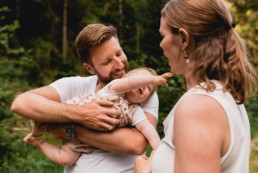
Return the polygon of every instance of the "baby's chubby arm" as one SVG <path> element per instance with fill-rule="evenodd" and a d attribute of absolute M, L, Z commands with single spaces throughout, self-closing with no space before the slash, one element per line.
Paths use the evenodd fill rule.
<path fill-rule="evenodd" d="M 161 85 L 166 87 L 168 86 L 167 81 L 167 79 L 173 76 L 173 74 L 169 72 L 167 72 L 165 73 L 157 76 L 144 74 L 136 74 L 136 73 L 126 77 L 119 79 L 118 79 L 112 83 L 109 87 L 110 90 L 120 93 L 125 93 L 130 91 L 136 89 L 150 85 Z"/>
<path fill-rule="evenodd" d="M 169 72 L 167 72 L 161 75 L 156 76 L 152 76 L 151 82 L 152 82 L 151 84 L 157 85 L 161 85 L 166 87 L 168 86 L 167 81 L 167 79 L 173 76 L 173 74 Z"/>

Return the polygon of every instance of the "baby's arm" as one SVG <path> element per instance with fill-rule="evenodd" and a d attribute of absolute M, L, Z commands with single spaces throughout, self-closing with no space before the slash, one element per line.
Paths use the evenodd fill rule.
<path fill-rule="evenodd" d="M 132 90 L 140 88 L 145 86 L 152 85 L 157 85 L 168 86 L 167 82 L 167 78 L 170 78 L 172 75 L 173 74 L 168 72 L 161 75 L 157 76 L 156 76 L 144 74 L 136 74 L 136 73 L 124 78 L 118 79 L 112 83 L 109 87 L 110 90 L 120 93 L 125 93 Z"/>
<path fill-rule="evenodd" d="M 58 164 L 62 166 L 67 166 L 72 165 L 76 162 L 80 155 L 80 153 L 72 151 L 69 147 L 68 145 L 63 145 L 59 147 L 51 144 L 43 140 L 38 139 L 32 136 L 32 133 L 29 133 L 24 139 L 25 142 L 30 144 L 34 146 L 39 148 L 49 159 Z"/>
<path fill-rule="evenodd" d="M 150 144 L 153 150 L 157 148 L 159 146 L 160 142 L 160 138 L 156 130 L 153 126 L 148 120 L 149 119 L 144 119 L 146 120 L 141 121 L 135 125 L 136 129 L 140 131 L 146 138 Z"/>

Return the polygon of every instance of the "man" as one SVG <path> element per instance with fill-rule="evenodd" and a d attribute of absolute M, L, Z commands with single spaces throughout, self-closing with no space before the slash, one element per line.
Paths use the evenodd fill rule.
<path fill-rule="evenodd" d="M 134 128 L 118 128 L 114 129 L 119 122 L 118 118 L 119 112 L 113 109 L 104 108 L 103 106 L 112 106 L 112 102 L 105 100 L 95 101 L 82 106 L 63 104 L 66 100 L 75 97 L 92 94 L 99 90 L 113 79 L 120 78 L 126 73 L 128 63 L 127 58 L 120 46 L 115 28 L 111 26 L 107 26 L 100 24 L 93 24 L 85 27 L 79 34 L 76 39 L 75 44 L 77 51 L 83 62 L 83 67 L 94 76 L 86 77 L 71 77 L 59 79 L 48 86 L 46 86 L 23 93 L 16 98 L 13 103 L 11 109 L 15 112 L 23 116 L 37 121 L 46 122 L 74 122 L 82 124 L 80 125 L 61 127 L 52 128 L 51 133 L 60 135 L 63 139 L 67 134 L 67 136 L 76 138 L 91 146 L 99 149 L 89 155 L 82 154 L 75 165 L 64 168 L 66 173 L 76 173 L 80 172 L 97 173 L 119 173 L 123 172 L 128 173 L 133 171 L 133 162 L 137 155 L 141 154 L 146 150 L 148 143 L 141 133 Z M 155 92 L 143 107 L 146 115 L 155 128 L 157 124 L 158 108 L 158 99 Z"/>

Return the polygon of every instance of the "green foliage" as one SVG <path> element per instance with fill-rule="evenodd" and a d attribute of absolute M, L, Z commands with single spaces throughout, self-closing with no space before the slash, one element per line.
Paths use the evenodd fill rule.
<path fill-rule="evenodd" d="M 20 117 L 14 117 L 11 119 L 7 119 L 3 121 L 0 125 L 1 136 L 0 137 L 0 151 L 1 155 L 0 160 L 1 165 L 0 166 L 0 172 L 7 173 L 36 173 L 34 172 L 43 173 L 48 173 L 50 169 L 52 173 L 53 172 L 62 172 L 63 168 L 57 165 L 46 159 L 46 157 L 37 149 L 24 143 L 22 139 L 29 131 L 29 121 L 25 120 Z"/>
<path fill-rule="evenodd" d="M 257 173 L 258 171 L 258 166 L 257 162 L 258 158 L 258 149 L 257 151 L 258 143 L 258 139 L 257 141 L 258 137 L 257 139 L 258 136 L 255 136 L 257 137 L 253 140 L 252 141 L 252 146 L 253 146 L 251 151 L 250 162 L 250 173 Z"/>
<path fill-rule="evenodd" d="M 20 117 L 18 119 L 10 110 L 10 105 L 16 94 L 18 94 L 34 86 L 29 86 L 29 82 L 31 78 L 30 74 L 33 74 L 33 67 L 37 64 L 31 56 L 31 51 L 26 50 L 17 43 L 15 36 L 15 32 L 19 27 L 18 21 L 14 21 L 14 22 L 0 27 L 0 81 L 1 85 L 0 90 L 0 133 L 1 131 L 0 140 L 0 151 L 1 155 L 0 160 L 0 172 L 7 173 L 9 172 L 16 173 L 33 173 L 36 171 L 42 173 L 47 172 L 47 170 L 56 170 L 56 172 L 62 172 L 63 167 L 59 167 L 46 159 L 40 151 L 26 145 L 22 140 L 25 133 L 19 129 L 27 129 L 26 133 L 29 132 L 27 121 Z M 0 12 L 7 12 L 10 10 L 6 7 L 0 8 Z M 0 16 L 0 20 L 5 20 L 5 16 Z"/>
<path fill-rule="evenodd" d="M 21 47 L 11 47 L 11 43 L 15 42 L 14 37 L 14 32 L 19 26 L 18 22 L 16 21 L 15 21 L 11 24 L 0 27 L 0 54 L 0 70 L 1 68 L 0 75 L 0 81 L 1 85 L 0 90 L 0 103 L 1 107 L 0 112 L 0 120 L 4 119 L 5 118 L 10 118 L 12 115 L 9 108 L 11 102 L 14 97 L 15 93 L 19 91 L 18 87 L 21 83 L 23 84 L 27 82 L 22 80 L 21 80 L 24 76 L 24 74 L 21 68 L 18 64 L 17 62 L 18 62 L 16 58 L 24 54 L 24 49 Z M 4 8 L 0 8 L 0 12 L 7 12 L 8 8 L 6 7 L 2 7 Z M 0 19 L 3 20 L 6 19 L 2 16 Z"/>
<path fill-rule="evenodd" d="M 256 137 L 258 134 L 258 94 L 255 94 L 257 95 L 253 97 L 247 105 L 247 110 L 251 126 L 251 134 L 252 138 Z"/>
<path fill-rule="evenodd" d="M 234 0 L 236 1 L 232 1 L 229 3 L 234 16 L 234 20 L 236 21 L 237 25 L 236 29 L 245 40 L 248 47 L 252 56 L 254 62 L 257 66 L 258 60 L 258 34 L 257 36 L 258 28 L 257 22 L 258 14 L 258 10 L 257 12 L 258 7 L 258 3 L 254 1 L 250 0 L 243 0 L 245 1 L 239 0 Z"/>

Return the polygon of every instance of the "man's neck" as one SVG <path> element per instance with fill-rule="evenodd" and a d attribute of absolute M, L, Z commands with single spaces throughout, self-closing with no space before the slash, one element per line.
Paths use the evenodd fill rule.
<path fill-rule="evenodd" d="M 96 92 L 97 92 L 101 89 L 107 84 L 105 83 L 104 83 L 99 80 L 98 80 L 96 88 Z"/>

